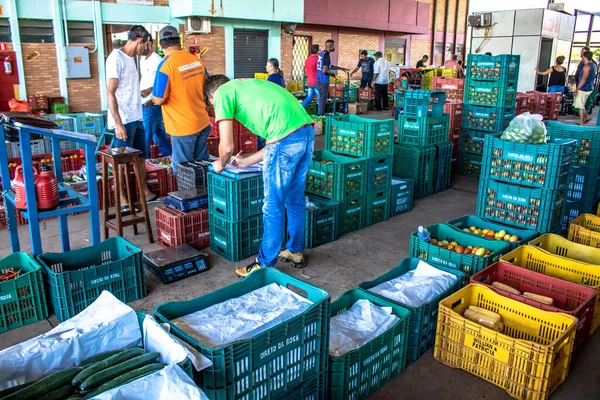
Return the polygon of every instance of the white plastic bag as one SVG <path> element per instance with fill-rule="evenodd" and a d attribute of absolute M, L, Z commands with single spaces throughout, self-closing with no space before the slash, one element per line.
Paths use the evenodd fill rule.
<path fill-rule="evenodd" d="M 540 114 L 530 114 L 528 111 L 515 117 L 511 122 L 500 138 L 504 140 L 508 140 L 519 143 L 534 144 L 542 144 L 546 143 L 547 137 L 547 132 L 544 123 L 542 122 L 543 118 Z"/>

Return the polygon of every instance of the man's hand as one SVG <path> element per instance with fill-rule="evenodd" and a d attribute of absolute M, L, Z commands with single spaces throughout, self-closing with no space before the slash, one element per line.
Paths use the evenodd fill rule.
<path fill-rule="evenodd" d="M 238 155 L 232 157 L 230 161 L 231 165 L 241 168 L 246 168 L 254 164 L 248 157 L 244 156 L 242 156 L 238 154 Z"/>
<path fill-rule="evenodd" d="M 140 95 L 141 93 L 141 97 L 145 97 L 144 98 L 148 96 L 152 93 L 152 88 L 148 88 L 148 89 L 141 90 Z"/>
<path fill-rule="evenodd" d="M 122 141 L 126 141 L 128 137 L 127 138 L 127 133 L 125 128 L 123 124 L 121 123 L 119 124 L 117 124 L 115 128 L 115 136 Z"/>
<path fill-rule="evenodd" d="M 219 174 L 220 173 L 225 169 L 225 167 L 221 162 L 220 160 L 215 160 L 212 164 L 214 171 L 215 172 Z"/>

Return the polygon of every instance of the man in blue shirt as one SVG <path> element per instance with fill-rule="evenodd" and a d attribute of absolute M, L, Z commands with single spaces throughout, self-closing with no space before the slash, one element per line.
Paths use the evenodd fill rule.
<path fill-rule="evenodd" d="M 576 96 L 572 106 L 579 110 L 580 121 L 579 125 L 583 126 L 593 118 L 587 114 L 585 107 L 587 100 L 594 88 L 594 84 L 597 72 L 597 67 L 593 60 L 593 53 L 590 51 L 585 51 L 582 55 L 582 60 L 583 66 L 578 72 L 577 77 Z"/>
<path fill-rule="evenodd" d="M 355 74 L 360 67 L 362 74 L 361 79 L 360 88 L 363 89 L 367 87 L 371 88 L 371 82 L 373 78 L 374 70 L 374 66 L 375 60 L 368 56 L 368 52 L 365 50 L 361 50 L 361 57 L 355 69 L 351 73 L 351 75 Z"/>
<path fill-rule="evenodd" d="M 329 88 L 330 76 L 335 76 L 335 74 L 331 71 L 340 70 L 348 72 L 349 69 L 331 65 L 330 53 L 335 51 L 334 41 L 330 39 L 325 42 L 325 50 L 322 50 L 319 54 L 317 65 L 317 80 L 319 95 L 318 115 L 325 115 L 326 102 L 329 96 Z"/>

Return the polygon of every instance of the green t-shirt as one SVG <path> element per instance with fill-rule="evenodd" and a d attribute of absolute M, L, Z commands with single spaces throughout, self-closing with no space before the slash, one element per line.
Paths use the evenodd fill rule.
<path fill-rule="evenodd" d="M 213 103 L 216 121 L 231 119 L 236 119 L 252 132 L 258 136 L 265 138 L 267 143 L 278 141 L 305 125 L 314 123 L 312 119 L 296 98 L 287 90 L 276 84 L 265 80 L 251 79 L 247 80 L 233 80 L 221 86 L 215 93 Z"/>

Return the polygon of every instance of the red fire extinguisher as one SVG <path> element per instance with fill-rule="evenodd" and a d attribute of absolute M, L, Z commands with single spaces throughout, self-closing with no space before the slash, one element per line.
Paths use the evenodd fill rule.
<path fill-rule="evenodd" d="M 7 56 L 4 60 L 4 71 L 6 75 L 12 75 L 13 73 L 12 65 L 10 56 Z"/>
<path fill-rule="evenodd" d="M 37 200 L 37 208 L 41 210 L 52 210 L 59 206 L 59 196 L 58 181 L 49 165 L 42 165 L 39 173 L 34 165 L 34 182 Z M 14 178 L 12 183 L 15 194 L 15 205 L 17 209 L 24 210 L 27 208 L 27 202 L 23 176 L 22 165 L 16 167 Z"/>

